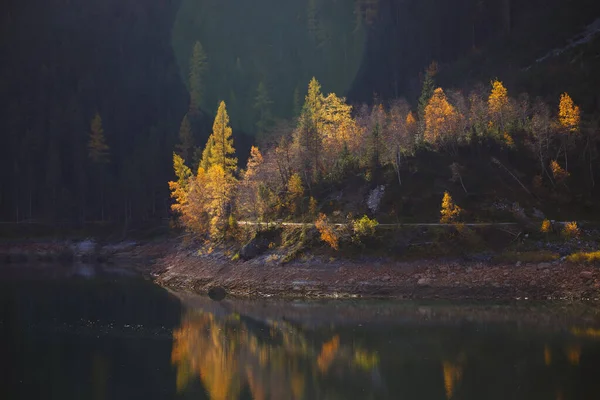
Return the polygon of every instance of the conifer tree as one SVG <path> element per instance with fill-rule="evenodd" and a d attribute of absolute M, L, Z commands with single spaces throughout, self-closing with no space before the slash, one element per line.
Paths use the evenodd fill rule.
<path fill-rule="evenodd" d="M 425 72 L 421 94 L 418 103 L 418 114 L 419 120 L 418 131 L 420 135 L 423 135 L 425 130 L 425 110 L 430 100 L 434 93 L 435 87 L 435 83 L 434 78 L 437 73 L 437 64 L 434 60 L 429 66 Z"/>
<path fill-rule="evenodd" d="M 208 138 L 208 139 L 206 144 L 202 152 L 202 155 L 199 164 L 199 168 L 202 168 L 205 172 L 206 170 L 207 172 L 211 165 L 212 153 L 213 148 L 214 144 L 214 139 L 212 135 Z"/>
<path fill-rule="evenodd" d="M 100 115 L 97 112 L 91 122 L 91 128 L 88 145 L 88 155 L 92 162 L 96 164 L 105 164 L 109 162 L 109 147 L 106 143 L 102 122 Z"/>
<path fill-rule="evenodd" d="M 189 80 L 190 102 L 189 110 L 191 115 L 197 115 L 202 107 L 204 99 L 204 80 L 208 65 L 207 58 L 202 46 L 198 40 L 193 48 L 189 66 Z"/>
<path fill-rule="evenodd" d="M 109 163 L 109 147 L 106 143 L 102 122 L 100 115 L 97 112 L 91 123 L 91 128 L 88 145 L 88 155 L 90 159 L 95 166 L 96 172 L 98 176 L 100 191 L 101 218 L 104 222 L 105 216 L 105 209 L 104 205 L 106 172 L 104 166 Z"/>
<path fill-rule="evenodd" d="M 430 143 L 436 144 L 450 138 L 456 130 L 456 124 L 459 116 L 456 110 L 448 101 L 442 88 L 437 88 L 434 93 L 425 109 L 425 123 L 424 140 Z"/>
<path fill-rule="evenodd" d="M 260 135 L 264 135 L 265 132 L 272 123 L 272 119 L 271 106 L 272 102 L 270 98 L 265 84 L 261 81 L 258 86 L 255 101 L 254 107 L 258 113 L 258 120 L 256 123 L 257 133 Z"/>
<path fill-rule="evenodd" d="M 229 117 L 227 113 L 225 101 L 222 101 L 219 106 L 213 125 L 212 142 L 208 159 L 211 166 L 220 165 L 226 173 L 231 174 L 235 172 L 237 165 L 237 158 L 233 157 L 235 153 L 235 149 L 233 145 L 232 129 L 229 125 Z"/>
<path fill-rule="evenodd" d="M 176 150 L 181 157 L 186 160 L 189 160 L 192 154 L 192 150 L 194 147 L 194 142 L 191 125 L 187 113 L 183 119 L 180 126 L 179 133 L 179 142 L 176 146 Z"/>

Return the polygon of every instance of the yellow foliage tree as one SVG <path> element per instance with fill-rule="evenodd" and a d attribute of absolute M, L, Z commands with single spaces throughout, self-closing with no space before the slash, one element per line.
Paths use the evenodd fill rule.
<path fill-rule="evenodd" d="M 507 90 L 499 80 L 494 80 L 492 83 L 492 89 L 488 99 L 488 112 L 491 120 L 489 122 L 488 128 L 494 132 L 502 138 L 507 131 L 510 111 L 510 104 Z"/>
<path fill-rule="evenodd" d="M 437 144 L 452 136 L 456 131 L 458 121 L 460 117 L 457 111 L 448 101 L 442 88 L 437 88 L 434 93 L 425 109 L 425 129 L 424 138 L 426 142 Z"/>
<path fill-rule="evenodd" d="M 580 108 L 576 105 L 574 103 L 571 97 L 567 93 L 563 93 L 561 96 L 559 106 L 559 116 L 558 116 L 560 125 L 569 132 L 575 133 L 579 131 L 580 121 Z"/>
<path fill-rule="evenodd" d="M 441 208 L 441 212 L 440 210 L 441 216 L 440 223 L 452 223 L 457 219 L 460 214 L 462 210 L 459 206 L 455 205 L 453 200 L 451 196 L 448 192 L 445 192 L 443 198 Z"/>
<path fill-rule="evenodd" d="M 320 234 L 321 240 L 325 242 L 330 245 L 333 249 L 338 250 L 339 248 L 339 236 L 335 231 L 333 226 L 328 222 L 326 215 L 321 213 L 315 222 L 315 226 Z"/>
<path fill-rule="evenodd" d="M 212 166 L 207 172 L 206 181 L 204 188 L 210 196 L 206 207 L 207 211 L 210 216 L 210 234 L 212 238 L 219 239 L 223 237 L 228 225 L 228 218 L 230 214 L 230 206 L 233 195 L 235 184 L 235 180 L 230 174 L 225 171 L 221 165 L 217 164 Z"/>
<path fill-rule="evenodd" d="M 560 166 L 560 165 L 556 160 L 552 160 L 550 165 L 553 176 L 556 180 L 557 182 L 561 182 L 568 178 L 570 174 Z"/>
<path fill-rule="evenodd" d="M 298 203 L 301 199 L 304 193 L 304 189 L 300 175 L 296 173 L 293 173 L 290 178 L 287 185 L 289 210 L 294 215 L 297 209 Z"/>
<path fill-rule="evenodd" d="M 541 225 L 540 232 L 545 233 L 550 233 L 552 229 L 552 227 L 551 222 L 547 219 L 545 219 L 542 223 Z"/>
<path fill-rule="evenodd" d="M 229 117 L 227 111 L 225 102 L 223 100 L 220 104 L 214 121 L 212 134 L 208 141 L 206 149 L 210 148 L 209 161 L 210 166 L 219 165 L 226 173 L 233 174 L 237 166 L 237 158 L 233 157 L 235 153 L 235 149 L 233 145 L 232 129 L 229 124 Z"/>

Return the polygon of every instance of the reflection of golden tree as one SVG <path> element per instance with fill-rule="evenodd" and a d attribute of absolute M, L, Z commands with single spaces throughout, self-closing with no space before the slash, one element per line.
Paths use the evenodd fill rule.
<path fill-rule="evenodd" d="M 442 365 L 443 365 L 443 370 L 444 382 L 446 393 L 447 398 L 450 399 L 453 397 L 457 383 L 461 380 L 463 371 L 461 366 L 454 364 L 450 362 L 444 361 Z"/>
<path fill-rule="evenodd" d="M 179 329 L 175 330 L 173 336 L 172 362 L 177 368 L 177 391 L 184 391 L 191 380 L 199 377 L 211 400 L 237 399 L 246 385 L 255 400 L 280 399 L 307 399 L 307 388 L 317 386 L 318 376 L 314 371 L 319 371 L 324 375 L 337 358 L 344 361 L 338 365 L 344 365 L 359 373 L 368 372 L 377 366 L 378 360 L 376 356 L 362 349 L 344 348 L 340 346 L 340 337 L 336 336 L 322 345 L 320 352 L 306 340 L 305 336 L 286 323 L 274 321 L 270 323 L 269 338 L 260 339 L 243 323 L 233 316 L 220 320 L 208 313 L 189 313 L 184 319 Z M 369 361 L 358 363 L 356 359 Z"/>
<path fill-rule="evenodd" d="M 545 364 L 546 366 L 550 366 L 552 363 L 552 354 L 550 348 L 546 345 L 544 349 L 544 358 Z"/>
<path fill-rule="evenodd" d="M 567 358 L 570 364 L 574 366 L 575 366 L 579 365 L 580 361 L 581 353 L 581 347 L 577 345 L 574 345 L 567 347 L 566 352 Z"/>

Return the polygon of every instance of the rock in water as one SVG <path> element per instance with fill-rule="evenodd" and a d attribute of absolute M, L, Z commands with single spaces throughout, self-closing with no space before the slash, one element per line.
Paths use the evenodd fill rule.
<path fill-rule="evenodd" d="M 224 300 L 227 294 L 224 288 L 220 287 L 213 287 L 208 290 L 208 295 L 210 299 L 216 301 L 220 301 Z"/>

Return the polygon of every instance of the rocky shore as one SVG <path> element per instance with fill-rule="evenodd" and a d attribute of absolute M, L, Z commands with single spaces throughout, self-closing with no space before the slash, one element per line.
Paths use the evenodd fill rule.
<path fill-rule="evenodd" d="M 372 259 L 351 261 L 313 258 L 306 261 L 296 261 L 282 265 L 263 257 L 247 261 L 233 261 L 221 254 L 199 255 L 193 251 L 179 250 L 168 255 L 154 265 L 153 276 L 158 284 L 172 289 L 205 294 L 213 287 L 223 288 L 229 296 L 247 298 L 360 298 L 505 300 L 514 299 L 546 300 L 563 299 L 600 299 L 600 271 L 597 266 L 559 261 L 540 263 L 501 264 L 486 262 L 468 262 L 429 260 L 402 262 Z"/>

